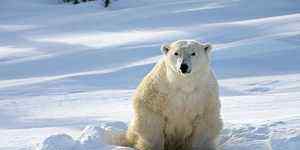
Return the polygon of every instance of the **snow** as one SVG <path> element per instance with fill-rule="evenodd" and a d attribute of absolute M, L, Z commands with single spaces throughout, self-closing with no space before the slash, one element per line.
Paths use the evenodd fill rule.
<path fill-rule="evenodd" d="M 100 150 L 98 149 L 105 150 L 133 150 L 132 148 L 126 147 L 117 146 L 109 145 L 105 144 L 116 140 L 119 138 L 116 136 L 122 136 L 125 132 L 127 128 L 126 124 L 122 122 L 107 122 L 99 125 L 87 126 L 82 132 L 78 139 L 74 140 L 71 136 L 64 134 L 62 134 L 52 135 L 44 140 L 41 144 L 37 145 L 36 149 L 39 150 Z"/>
<path fill-rule="evenodd" d="M 279 121 L 278 122 L 268 123 L 263 124 L 259 125 L 249 125 L 249 124 L 241 126 L 242 125 L 234 125 L 228 128 L 225 128 L 223 132 L 224 132 L 222 136 L 223 140 L 224 150 L 238 150 L 242 149 L 247 150 L 254 150 L 252 149 L 259 150 L 291 150 L 289 149 L 295 150 L 299 148 L 300 136 L 300 132 L 298 128 L 300 126 L 289 126 L 291 123 Z M 293 120 L 298 123 L 299 123 L 299 120 Z"/>
<path fill-rule="evenodd" d="M 69 135 L 63 134 L 59 134 L 57 135 L 53 135 L 49 137 L 43 142 L 41 147 L 40 150 L 56 150 L 60 149 L 69 150 L 73 149 L 77 146 L 75 141 Z"/>
<path fill-rule="evenodd" d="M 106 150 L 119 149 L 131 149 L 105 144 L 112 139 L 116 139 L 123 134 L 132 116 L 131 96 L 139 82 L 161 57 L 160 45 L 174 40 L 187 38 L 211 43 L 213 46 L 212 65 L 219 80 L 222 105 L 222 114 L 225 124 L 220 140 L 220 146 L 225 150 L 298 150 L 300 146 L 300 66 L 300 2 L 292 0 L 251 0 L 188 0 L 184 1 L 174 0 L 123 0 L 113 1 L 112 6 L 106 9 L 97 1 L 85 3 L 78 5 L 64 4 L 56 0 L 2 0 L 0 8 L 0 150 L 41 149 L 45 150 L 56 149 L 66 150 L 71 149 L 85 150 L 94 148 Z"/>
<path fill-rule="evenodd" d="M 300 130 L 295 128 L 299 127 L 299 120 L 296 119 L 289 122 L 278 121 L 272 122 L 268 122 L 261 124 L 226 124 L 226 125 L 221 135 L 219 140 L 220 146 L 223 150 L 239 150 L 243 149 L 248 150 L 288 150 L 292 149 L 293 150 L 299 148 L 300 144 Z M 132 148 L 109 145 L 105 144 L 117 139 L 112 136 L 121 136 L 121 134 L 125 134 L 126 128 L 126 124 L 119 122 L 108 122 L 94 126 L 88 126 L 83 130 L 81 134 L 77 140 L 71 139 L 73 138 L 65 134 L 52 135 L 45 140 L 42 144 L 38 145 L 38 150 L 58 150 L 56 149 L 65 150 L 95 150 L 101 149 L 105 150 L 116 149 L 130 150 Z M 293 125 L 298 123 L 298 126 Z"/>

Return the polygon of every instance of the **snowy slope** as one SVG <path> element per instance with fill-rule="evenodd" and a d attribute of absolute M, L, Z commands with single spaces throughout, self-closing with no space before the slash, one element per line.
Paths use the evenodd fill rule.
<path fill-rule="evenodd" d="M 185 38 L 213 43 L 214 48 L 212 65 L 215 70 L 221 87 L 222 113 L 226 125 L 220 141 L 225 150 L 258 150 L 298 150 L 300 146 L 300 66 L 300 2 L 296 0 L 189 0 L 184 1 L 174 0 L 121 0 L 114 2 L 110 8 L 104 10 L 99 1 L 76 5 L 62 4 L 55 0 L 1 0 L 0 9 L 0 150 L 9 150 L 26 149 L 35 146 L 49 136 L 57 134 L 66 134 L 75 139 L 79 138 L 84 126 L 113 121 L 129 122 L 132 114 L 130 98 L 134 89 L 145 74 L 152 68 L 154 64 L 161 56 L 159 48 L 162 43 Z M 108 146 L 103 148 L 114 149 Z"/>

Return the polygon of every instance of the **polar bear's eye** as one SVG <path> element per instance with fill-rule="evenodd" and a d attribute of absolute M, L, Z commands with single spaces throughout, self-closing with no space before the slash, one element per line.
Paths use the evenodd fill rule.
<path fill-rule="evenodd" d="M 195 56 L 196 54 L 194 51 L 191 55 L 191 56 Z"/>
<path fill-rule="evenodd" d="M 178 53 L 176 52 L 175 51 L 174 55 L 178 56 Z"/>

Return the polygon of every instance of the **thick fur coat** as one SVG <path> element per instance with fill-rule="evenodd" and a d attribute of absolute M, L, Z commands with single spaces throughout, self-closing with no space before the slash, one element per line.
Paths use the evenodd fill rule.
<path fill-rule="evenodd" d="M 218 85 L 210 66 L 210 61 L 209 54 L 212 47 L 208 44 L 204 44 L 191 40 L 183 40 L 174 42 L 170 44 L 162 46 L 162 50 L 164 54 L 163 59 L 158 62 L 153 69 L 142 81 L 138 87 L 133 97 L 134 117 L 127 132 L 126 139 L 128 144 L 140 150 L 216 150 L 216 140 L 222 128 L 222 121 L 220 117 L 220 104 L 218 92 Z M 190 72 L 185 74 L 180 71 L 180 64 L 187 62 Z"/>

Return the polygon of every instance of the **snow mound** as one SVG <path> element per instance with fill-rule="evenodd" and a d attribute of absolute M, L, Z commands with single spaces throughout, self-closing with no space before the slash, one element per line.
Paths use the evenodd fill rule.
<path fill-rule="evenodd" d="M 121 136 L 124 136 L 127 128 L 126 124 L 122 122 L 104 122 L 106 123 L 101 123 L 98 125 L 90 125 L 86 127 L 85 127 L 81 134 L 77 140 L 75 140 L 70 136 L 65 134 L 53 135 L 45 139 L 43 143 L 39 145 L 38 149 L 36 150 L 133 150 L 132 148 L 124 147 L 119 146 L 109 145 L 109 143 L 119 143 Z"/>
<path fill-rule="evenodd" d="M 220 136 L 220 146 L 224 150 L 292 150 L 298 150 L 300 146 L 300 127 L 296 126 L 291 126 L 287 125 L 288 123 L 280 121 L 281 122 L 276 122 L 260 124 L 256 125 L 252 124 L 226 124 Z M 78 140 L 74 140 L 69 136 L 64 134 L 60 135 L 53 135 L 48 138 L 43 142 L 43 146 L 41 150 L 58 150 L 56 149 L 65 150 L 110 150 L 133 150 L 132 148 L 110 145 L 107 143 L 117 143 L 120 141 L 113 141 L 115 140 L 119 140 L 118 138 L 123 135 L 124 135 L 127 128 L 126 124 L 122 122 L 108 122 L 106 123 L 102 123 L 98 125 L 88 126 L 83 130 L 81 135 Z"/>
<path fill-rule="evenodd" d="M 81 137 L 80 135 L 79 141 L 83 148 L 88 149 L 96 149 L 98 147 L 103 147 L 104 143 L 103 142 L 105 138 L 105 129 L 104 131 L 101 127 L 93 126 L 87 126 L 82 132 Z"/>
<path fill-rule="evenodd" d="M 80 144 L 86 149 L 95 149 L 100 147 L 106 144 L 115 143 L 121 143 L 122 141 L 122 137 L 124 137 L 127 129 L 127 125 L 125 123 L 121 122 L 108 122 L 100 124 L 100 126 L 88 126 L 82 131 L 81 135 L 78 140 L 79 140 Z"/>
<path fill-rule="evenodd" d="M 52 135 L 46 139 L 44 141 L 37 149 L 40 150 L 74 150 L 75 147 L 77 147 L 76 141 L 70 136 L 66 134 L 59 134 L 55 135 Z"/>
<path fill-rule="evenodd" d="M 221 136 L 220 143 L 224 150 L 255 150 L 298 150 L 300 146 L 300 127 L 287 126 L 287 123 L 280 121 L 281 122 L 268 123 L 260 125 L 252 125 L 248 124 L 244 125 L 229 125 L 229 127 L 225 127 Z"/>

